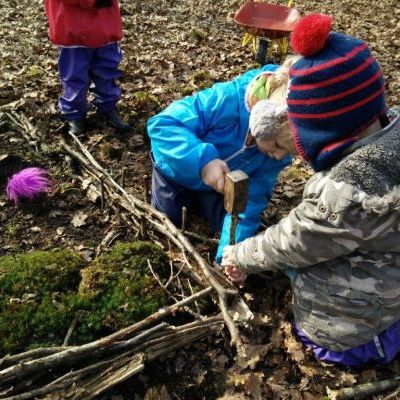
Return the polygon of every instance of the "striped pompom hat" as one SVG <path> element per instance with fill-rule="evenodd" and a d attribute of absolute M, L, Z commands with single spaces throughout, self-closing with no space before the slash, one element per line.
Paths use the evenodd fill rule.
<path fill-rule="evenodd" d="M 380 66 L 372 55 L 366 43 L 356 38 L 331 31 L 332 17 L 321 14 L 312 14 L 301 19 L 292 34 L 291 43 L 294 50 L 303 57 L 293 65 L 290 71 L 290 82 L 288 94 L 288 114 L 297 151 L 317 171 L 330 167 L 338 161 L 346 148 L 359 139 L 357 135 L 387 112 L 384 93 L 384 81 Z"/>

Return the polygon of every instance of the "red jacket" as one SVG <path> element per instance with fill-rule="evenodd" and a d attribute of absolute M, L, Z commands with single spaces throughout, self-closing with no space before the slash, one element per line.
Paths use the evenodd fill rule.
<path fill-rule="evenodd" d="M 97 0 L 46 0 L 46 11 L 49 21 L 49 36 L 51 41 L 57 45 L 72 46 L 83 46 L 95 48 L 104 46 L 109 43 L 119 41 L 122 37 L 122 24 L 118 2 L 118 0 L 113 0 L 112 7 L 98 8 L 93 7 Z"/>

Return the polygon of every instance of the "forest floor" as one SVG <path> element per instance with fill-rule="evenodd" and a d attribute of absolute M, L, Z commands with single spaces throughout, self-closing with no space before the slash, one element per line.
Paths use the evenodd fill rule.
<path fill-rule="evenodd" d="M 121 241 L 134 240 L 134 235 L 117 213 L 90 200 L 77 176 L 79 172 L 69 158 L 56 149 L 65 126 L 58 113 L 57 104 L 60 88 L 57 73 L 57 49 L 47 39 L 47 24 L 43 0 L 3 0 L 0 18 L 0 115 L 12 112 L 25 117 L 38 129 L 46 140 L 41 149 L 34 148 L 6 118 L 0 118 L 0 159 L 7 156 L 10 161 L 0 172 L 0 255 L 58 247 L 74 249 L 88 259 L 93 258 L 97 248 L 112 229 Z M 147 202 L 150 195 L 151 167 L 146 126 L 147 119 L 174 100 L 221 81 L 226 81 L 256 66 L 250 48 L 240 48 L 243 32 L 234 24 L 233 15 L 245 0 L 161 0 L 131 1 L 121 0 L 121 7 L 124 23 L 123 60 L 121 68 L 125 74 L 120 83 L 123 90 L 120 113 L 133 124 L 133 131 L 122 136 L 114 133 L 92 109 L 89 113 L 89 131 L 83 143 L 114 176 L 120 176 L 124 169 L 126 190 Z M 297 342 L 290 329 L 290 312 L 287 306 L 290 300 L 289 285 L 284 276 L 267 276 L 249 280 L 241 291 L 251 308 L 264 315 L 265 326 L 254 339 L 257 351 L 252 364 L 238 371 L 227 336 L 213 337 L 171 354 L 167 358 L 155 362 L 138 376 L 120 385 L 100 398 L 117 400 L 220 399 L 324 399 L 327 387 L 336 388 L 393 377 L 400 373 L 400 365 L 397 360 L 387 366 L 377 368 L 373 366 L 358 370 L 319 363 Z M 378 2 L 363 0 L 312 0 L 295 4 L 301 14 L 321 12 L 333 15 L 335 30 L 354 35 L 367 41 L 382 66 L 386 80 L 388 105 L 395 106 L 400 94 L 400 10 L 397 0 L 382 0 Z M 51 194 L 42 201 L 17 208 L 6 199 L 4 189 L 8 176 L 23 166 L 41 166 L 49 169 L 55 183 Z M 312 172 L 296 159 L 294 164 L 282 173 L 264 222 L 268 225 L 277 221 L 299 202 L 304 184 Z M 207 228 L 194 225 L 190 229 L 200 229 L 207 236 Z M 385 395 L 377 395 L 373 399 L 384 399 Z"/>

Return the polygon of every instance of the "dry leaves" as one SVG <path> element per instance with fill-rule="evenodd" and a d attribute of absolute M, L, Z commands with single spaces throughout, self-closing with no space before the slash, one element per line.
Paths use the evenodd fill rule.
<path fill-rule="evenodd" d="M 87 224 L 87 221 L 88 215 L 82 211 L 77 211 L 73 216 L 71 222 L 74 227 L 81 227 Z"/>
<path fill-rule="evenodd" d="M 303 362 L 305 358 L 302 344 L 298 341 L 294 335 L 291 324 L 289 322 L 285 322 L 280 326 L 284 333 L 284 346 L 286 350 L 290 355 L 293 360 L 299 363 Z"/>
<path fill-rule="evenodd" d="M 165 385 L 161 386 L 163 387 L 153 387 L 147 390 L 146 394 L 143 400 L 172 400 L 171 396 L 169 394 Z"/>
<path fill-rule="evenodd" d="M 258 400 L 262 400 L 262 390 L 261 385 L 263 381 L 264 375 L 262 372 L 255 372 L 257 373 L 251 372 L 253 373 L 239 374 L 233 374 L 228 377 L 227 384 L 232 385 L 236 387 L 240 387 L 244 390 L 246 394 L 251 395 L 253 399 Z"/>

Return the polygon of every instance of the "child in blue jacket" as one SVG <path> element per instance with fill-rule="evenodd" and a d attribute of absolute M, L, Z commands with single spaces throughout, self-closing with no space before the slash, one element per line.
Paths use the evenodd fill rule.
<path fill-rule="evenodd" d="M 223 206 L 224 175 L 231 170 L 241 169 L 249 176 L 249 189 L 247 206 L 236 229 L 236 243 L 253 235 L 260 224 L 260 216 L 270 199 L 279 171 L 290 163 L 290 159 L 273 155 L 269 157 L 260 140 L 250 134 L 249 125 L 250 111 L 256 102 L 280 93 L 278 101 L 285 104 L 288 70 L 286 66 L 267 65 L 260 69 L 251 70 L 231 81 L 216 84 L 210 88 L 176 101 L 148 121 L 147 129 L 150 138 L 153 162 L 152 189 L 152 205 L 157 209 L 167 214 L 175 225 L 181 226 L 182 207 L 186 207 L 189 212 L 197 213 L 210 223 L 214 233 L 222 231 L 216 259 L 220 260 L 223 248 L 229 244 L 229 230 L 231 222 L 231 215 L 227 215 Z M 267 77 L 271 83 L 266 85 Z"/>

